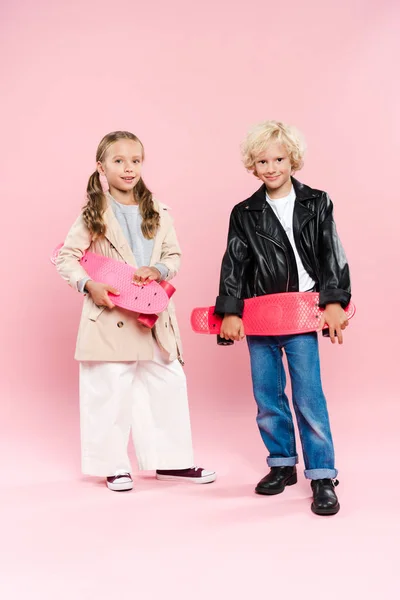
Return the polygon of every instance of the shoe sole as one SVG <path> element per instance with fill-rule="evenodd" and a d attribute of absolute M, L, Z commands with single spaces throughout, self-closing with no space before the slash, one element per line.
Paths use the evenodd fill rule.
<path fill-rule="evenodd" d="M 111 483 L 107 482 L 107 486 L 110 490 L 119 492 L 120 491 L 129 491 L 133 489 L 133 484 L 132 482 L 128 482 L 119 484 Z"/>
<path fill-rule="evenodd" d="M 297 482 L 297 474 L 293 474 L 290 478 L 281 489 L 275 490 L 269 490 L 262 488 L 255 487 L 255 491 L 256 493 L 262 495 L 277 495 L 283 492 L 287 486 L 291 486 L 296 484 Z"/>
<path fill-rule="evenodd" d="M 340 504 L 333 508 L 327 509 L 316 509 L 313 503 L 312 502 L 311 508 L 312 512 L 317 515 L 322 516 L 330 516 L 334 515 L 338 513 L 340 509 Z"/>
<path fill-rule="evenodd" d="M 175 476 L 156 474 L 156 479 L 163 481 L 183 481 L 198 484 L 205 484 L 214 482 L 216 479 L 216 474 L 214 473 L 205 477 L 193 478 L 195 477 L 185 477 Z"/>

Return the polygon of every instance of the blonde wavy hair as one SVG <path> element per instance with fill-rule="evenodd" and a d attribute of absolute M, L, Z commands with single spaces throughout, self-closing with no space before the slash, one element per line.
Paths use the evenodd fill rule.
<path fill-rule="evenodd" d="M 304 166 L 304 157 L 306 146 L 303 135 L 293 126 L 278 121 L 270 120 L 258 124 L 251 128 L 241 146 L 242 161 L 246 169 L 256 175 L 255 164 L 258 156 L 266 150 L 270 143 L 277 142 L 282 144 L 287 150 L 290 160 L 293 172 L 298 171 Z"/>
<path fill-rule="evenodd" d="M 101 184 L 99 172 L 96 170 L 89 178 L 87 186 L 87 202 L 82 210 L 83 218 L 85 223 L 92 235 L 94 239 L 104 236 L 106 231 L 106 226 L 103 219 L 103 215 L 107 205 L 105 195 Z M 154 238 L 159 226 L 160 216 L 154 206 L 153 197 L 151 192 L 145 184 L 141 177 L 134 189 L 135 198 L 139 205 L 139 210 L 142 217 L 141 229 L 145 238 L 150 239 Z M 124 139 L 131 140 L 140 144 L 142 151 L 142 160 L 144 160 L 144 148 L 142 143 L 136 135 L 126 131 L 115 131 L 104 136 L 99 145 L 96 154 L 96 162 L 103 162 L 106 154 L 111 145 L 120 140 Z"/>

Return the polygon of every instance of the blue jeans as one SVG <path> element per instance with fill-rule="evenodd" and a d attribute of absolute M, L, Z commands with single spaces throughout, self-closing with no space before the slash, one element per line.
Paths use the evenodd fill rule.
<path fill-rule="evenodd" d="M 293 421 L 288 399 L 285 393 L 286 377 L 282 360 L 283 348 L 287 358 L 292 387 L 293 406 L 295 411 L 302 446 L 305 465 L 305 476 L 309 479 L 336 478 L 337 472 L 334 465 L 334 451 L 325 396 L 322 389 L 317 334 L 313 332 L 308 334 L 277 336 L 246 336 L 250 353 L 253 389 L 258 408 L 257 422 L 263 441 L 269 452 L 267 462 L 269 466 L 293 466 L 298 462 Z"/>

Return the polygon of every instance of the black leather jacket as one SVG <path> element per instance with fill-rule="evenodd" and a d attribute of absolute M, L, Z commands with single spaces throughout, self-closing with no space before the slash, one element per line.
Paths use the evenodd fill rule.
<path fill-rule="evenodd" d="M 227 247 L 222 263 L 219 294 L 215 310 L 216 314 L 235 314 L 242 317 L 244 299 L 267 294 L 299 291 L 298 273 L 293 250 L 289 240 L 280 222 L 266 200 L 265 194 L 266 190 L 264 184 L 250 198 L 234 207 L 231 214 Z M 313 189 L 292 178 L 296 198 L 293 216 L 293 232 L 297 250 L 306 271 L 316 282 L 316 289 L 320 294 L 320 306 L 338 302 L 345 308 L 349 302 L 351 296 L 349 270 L 345 254 L 338 236 L 333 216 L 333 205 L 327 193 Z"/>

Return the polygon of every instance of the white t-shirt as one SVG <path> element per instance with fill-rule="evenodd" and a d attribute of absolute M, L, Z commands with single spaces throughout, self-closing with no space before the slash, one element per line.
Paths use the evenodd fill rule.
<path fill-rule="evenodd" d="M 271 199 L 266 192 L 266 199 L 282 225 L 291 244 L 295 257 L 298 272 L 299 284 L 299 291 L 302 292 L 311 290 L 314 286 L 315 282 L 305 270 L 296 247 L 293 232 L 293 215 L 296 196 L 293 186 L 288 196 L 277 199 Z"/>

